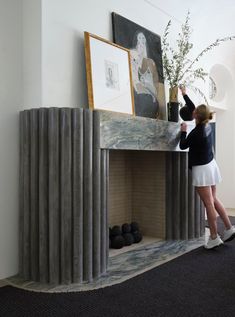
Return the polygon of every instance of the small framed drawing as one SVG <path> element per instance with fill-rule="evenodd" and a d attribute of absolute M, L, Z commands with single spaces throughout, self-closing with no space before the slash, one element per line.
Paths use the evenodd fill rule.
<path fill-rule="evenodd" d="M 94 109 L 105 110 L 130 114 L 134 114 L 134 98 L 132 84 L 132 77 L 130 59 L 130 52 L 129 50 L 90 33 L 86 32 L 84 33 L 85 41 L 85 52 L 86 62 L 87 82 L 89 107 L 94 110 Z"/>

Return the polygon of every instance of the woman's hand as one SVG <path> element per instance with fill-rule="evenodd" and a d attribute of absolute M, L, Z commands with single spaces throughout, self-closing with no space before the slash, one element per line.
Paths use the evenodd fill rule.
<path fill-rule="evenodd" d="M 179 88 L 183 96 L 184 95 L 186 94 L 186 87 L 182 85 L 179 85 Z"/>
<path fill-rule="evenodd" d="M 187 125 L 184 121 L 182 124 L 181 122 L 181 131 L 183 132 L 187 132 Z"/>

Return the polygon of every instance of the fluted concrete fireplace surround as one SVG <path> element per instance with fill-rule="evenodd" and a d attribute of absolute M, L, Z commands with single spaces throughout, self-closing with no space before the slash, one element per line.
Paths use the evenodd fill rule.
<path fill-rule="evenodd" d="M 121 202 L 122 196 L 118 190 L 124 183 L 115 182 L 115 173 L 109 169 L 119 161 L 126 161 L 124 165 L 128 173 L 118 170 L 117 174 L 126 174 L 125 180 L 130 186 L 121 193 L 130 196 L 127 200 L 135 210 L 126 219 L 140 221 L 144 234 L 152 235 L 164 239 L 186 239 L 198 238 L 204 234 L 204 212 L 201 202 L 194 192 L 188 170 L 188 153 L 178 149 L 179 124 L 175 123 L 110 112 L 75 108 L 40 108 L 21 111 L 20 117 L 20 276 L 25 279 L 44 283 L 63 284 L 88 282 L 105 274 L 108 266 L 109 248 L 108 228 L 109 224 L 109 210 L 120 209 L 120 205 L 115 206 L 115 201 Z M 144 209 L 144 215 L 140 213 L 140 209 Z M 147 214 L 147 220 L 143 217 Z"/>

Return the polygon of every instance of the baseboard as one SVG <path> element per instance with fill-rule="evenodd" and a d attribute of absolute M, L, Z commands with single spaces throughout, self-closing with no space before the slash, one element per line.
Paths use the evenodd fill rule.
<path fill-rule="evenodd" d="M 8 285 L 8 282 L 7 281 L 3 279 L 4 280 L 0 280 L 0 287 L 2 287 Z"/>
<path fill-rule="evenodd" d="M 228 214 L 228 215 L 235 216 L 235 208 L 226 208 L 226 210 Z"/>

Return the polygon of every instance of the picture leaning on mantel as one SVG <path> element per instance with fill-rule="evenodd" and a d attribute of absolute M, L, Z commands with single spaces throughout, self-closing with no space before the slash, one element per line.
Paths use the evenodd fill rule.
<path fill-rule="evenodd" d="M 133 90 L 131 81 L 132 77 L 130 59 L 130 54 L 129 50 L 102 38 L 84 31 L 87 81 L 89 108 L 96 110 L 105 110 L 129 114 L 134 114 L 134 101 Z"/>
<path fill-rule="evenodd" d="M 130 49 L 132 69 L 132 79 L 134 94 L 135 114 L 138 116 L 154 118 L 166 120 L 166 106 L 162 59 L 161 40 L 160 36 L 133 22 L 113 12 L 112 14 L 113 36 L 113 41 L 117 44 Z"/>

